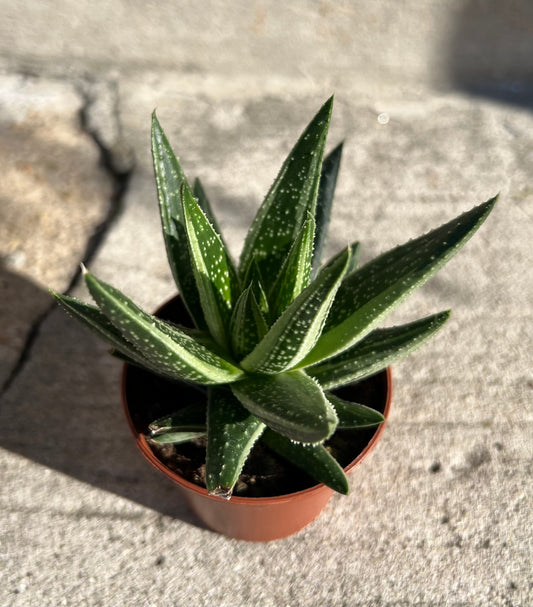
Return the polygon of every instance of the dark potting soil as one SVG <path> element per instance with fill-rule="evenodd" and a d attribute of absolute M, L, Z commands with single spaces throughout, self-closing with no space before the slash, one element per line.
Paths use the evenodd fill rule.
<path fill-rule="evenodd" d="M 139 368 L 128 365 L 125 382 L 130 415 L 137 432 L 149 436 L 148 425 L 156 419 L 174 412 L 185 406 L 195 403 L 200 407 L 205 407 L 205 396 L 202 391 L 185 383 L 167 380 Z M 275 453 L 260 441 L 254 445 L 232 494 L 244 497 L 265 497 L 281 495 L 302 490 L 317 484 L 316 480 Z M 156 456 L 169 468 L 190 482 L 205 487 L 205 466 L 206 448 L 204 438 L 186 443 L 161 445 L 147 441 Z M 339 396 L 347 400 L 367 405 L 382 412 L 385 404 L 387 387 L 386 372 L 382 372 L 365 380 L 333 391 Z M 356 430 L 339 430 L 324 444 L 344 468 L 364 449 L 374 435 L 376 428 Z M 187 317 L 180 300 L 174 300 L 157 315 L 168 320 L 182 322 Z"/>

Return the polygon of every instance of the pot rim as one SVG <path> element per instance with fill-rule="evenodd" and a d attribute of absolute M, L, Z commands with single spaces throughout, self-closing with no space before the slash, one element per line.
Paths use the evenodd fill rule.
<path fill-rule="evenodd" d="M 155 456 L 148 443 L 144 434 L 139 433 L 134 426 L 127 403 L 126 392 L 126 381 L 128 369 L 131 365 L 125 363 L 122 370 L 121 381 L 121 396 L 122 406 L 131 431 L 134 435 L 137 446 L 146 459 L 156 468 L 183 488 L 189 490 L 206 498 L 224 502 L 230 504 L 236 504 L 258 506 L 265 504 L 281 503 L 296 499 L 302 499 L 314 493 L 325 491 L 333 493 L 333 490 L 322 483 L 317 484 L 299 491 L 277 496 L 259 497 L 253 497 L 231 496 L 230 500 L 209 494 L 206 489 L 187 480 L 169 468 Z M 387 387 L 385 404 L 383 412 L 385 419 L 376 429 L 372 437 L 364 448 L 343 470 L 347 473 L 353 469 L 367 456 L 383 433 L 389 416 L 392 399 L 392 372 L 390 366 L 385 369 Z"/>

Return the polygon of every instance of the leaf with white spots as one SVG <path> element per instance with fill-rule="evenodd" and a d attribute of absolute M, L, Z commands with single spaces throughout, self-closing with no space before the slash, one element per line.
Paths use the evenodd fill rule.
<path fill-rule="evenodd" d="M 242 368 L 251 373 L 262 373 L 269 374 L 280 373 L 295 366 L 312 350 L 320 335 L 330 309 L 349 262 L 351 250 L 347 249 L 334 263 L 322 269 L 319 274 L 284 311 L 265 336 L 257 345 L 241 362 Z"/>
<path fill-rule="evenodd" d="M 360 246 L 359 242 L 355 242 L 350 244 L 348 248 L 349 248 L 351 253 L 349 263 L 347 267 L 343 281 L 355 270 L 358 264 L 359 258 L 359 254 Z M 330 259 L 323 267 L 327 267 L 336 262 L 336 260 L 344 254 L 344 250 L 341 250 Z"/>
<path fill-rule="evenodd" d="M 231 363 L 210 350 L 190 336 L 179 329 L 145 312 L 119 291 L 87 272 L 84 276 L 86 285 L 98 306 L 108 319 L 135 348 L 143 353 L 143 357 L 162 374 L 176 378 L 201 384 L 221 384 L 235 381 L 243 377 L 243 372 Z"/>
<path fill-rule="evenodd" d="M 207 420 L 208 433 L 206 463 L 206 488 L 210 494 L 215 495 L 229 499 L 232 491 L 252 447 L 264 430 L 264 424 L 241 405 L 231 391 L 225 388 L 209 388 Z"/>
<path fill-rule="evenodd" d="M 486 219 L 495 203 L 495 197 L 424 235 L 386 252 L 346 277 L 339 289 L 322 335 L 313 350 L 304 361 L 303 365 L 308 366 L 330 357 L 347 349 L 360 340 L 373 329 L 384 317 L 431 277 L 462 247 Z"/>
<path fill-rule="evenodd" d="M 291 371 L 286 373 L 266 376 L 248 376 L 244 379 L 231 385 L 232 391 L 246 409 L 266 424 L 270 428 L 292 440 L 305 443 L 317 443 L 325 440 L 335 431 L 337 419 L 334 409 L 326 398 L 318 383 L 301 371 Z"/>
<path fill-rule="evenodd" d="M 338 427 L 340 429 L 364 428 L 376 426 L 385 421 L 385 417 L 379 412 L 365 405 L 359 403 L 347 401 L 331 393 L 326 392 L 326 397 L 330 403 L 334 406 L 336 412 L 339 420 Z"/>
<path fill-rule="evenodd" d="M 98 308 L 74 298 L 51 291 L 51 293 L 65 311 L 71 316 L 80 321 L 83 325 L 101 338 L 113 348 L 118 357 L 130 363 L 144 368 L 156 373 L 161 374 L 159 369 L 143 356 L 143 353 L 126 340 L 117 329 Z"/>
<path fill-rule="evenodd" d="M 181 203 L 181 187 L 183 183 L 187 183 L 183 170 L 166 137 L 154 112 L 152 116 L 152 149 L 153 163 L 156 180 L 163 234 L 170 268 L 176 284 L 184 302 L 196 326 L 203 329 L 207 326 L 204 319 L 189 254 Z"/>
<path fill-rule="evenodd" d="M 263 285 L 263 283 L 259 268 L 254 256 L 250 260 L 243 282 L 244 285 L 251 285 L 252 287 L 253 294 L 266 320 L 270 318 L 270 313 L 268 300 Z"/>
<path fill-rule="evenodd" d="M 441 328 L 450 316 L 450 311 L 445 311 L 404 325 L 374 330 L 362 340 L 343 352 L 314 366 L 305 368 L 307 373 L 318 380 L 325 389 L 332 389 L 355 381 L 359 381 L 376 373 L 402 358 L 425 343 Z"/>
<path fill-rule="evenodd" d="M 309 283 L 311 272 L 311 262 L 315 229 L 315 222 L 312 216 L 309 216 L 303 226 L 280 270 L 269 296 L 273 319 L 277 318 L 302 291 Z"/>
<path fill-rule="evenodd" d="M 229 250 L 225 242 L 217 220 L 202 183 L 199 178 L 195 178 L 193 185 L 193 194 L 197 200 L 198 204 L 217 233 L 227 250 Z"/>
<path fill-rule="evenodd" d="M 237 361 L 247 355 L 264 336 L 269 330 L 261 310 L 254 296 L 252 284 L 241 295 L 234 307 L 230 326 L 232 352 Z"/>
<path fill-rule="evenodd" d="M 206 323 L 213 338 L 221 346 L 229 350 L 229 328 L 234 300 L 239 290 L 238 279 L 228 252 L 223 243 L 206 216 L 194 198 L 187 184 L 182 183 L 182 198 L 183 214 L 192 266 Z"/>
<path fill-rule="evenodd" d="M 267 428 L 263 435 L 262 440 L 268 447 L 304 471 L 319 482 L 344 495 L 349 494 L 349 485 L 345 472 L 335 459 L 323 445 L 304 445 L 295 443 L 289 439 Z"/>
<path fill-rule="evenodd" d="M 328 232 L 333 201 L 342 153 L 343 145 L 342 143 L 327 155 L 322 164 L 315 218 L 316 220 L 316 230 L 312 266 L 314 276 L 320 268 L 323 250 L 327 239 Z"/>
<path fill-rule="evenodd" d="M 301 136 L 287 158 L 254 219 L 246 238 L 241 256 L 240 270 L 243 275 L 249 266 L 251 258 L 255 257 L 264 280 L 263 285 L 267 293 L 270 291 L 278 271 L 299 231 L 308 211 L 313 217 L 315 213 L 324 148 L 332 110 L 333 98 L 330 98 L 322 107 Z"/>

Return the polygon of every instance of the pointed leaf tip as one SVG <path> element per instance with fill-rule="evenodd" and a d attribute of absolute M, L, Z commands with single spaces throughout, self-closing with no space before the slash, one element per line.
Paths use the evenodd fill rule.
<path fill-rule="evenodd" d="M 268 293 L 271 289 L 277 273 L 303 223 L 306 211 L 315 214 L 321 168 L 326 138 L 331 116 L 333 98 L 330 98 L 320 109 L 303 132 L 288 156 L 257 213 L 246 237 L 241 255 L 240 268 L 241 274 L 246 273 L 251 260 L 254 256 L 265 281 L 264 286 Z"/>

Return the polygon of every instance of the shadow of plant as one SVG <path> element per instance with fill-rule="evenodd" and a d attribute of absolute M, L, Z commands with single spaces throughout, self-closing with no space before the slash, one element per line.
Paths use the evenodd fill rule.
<path fill-rule="evenodd" d="M 200 525 L 188 508 L 177 487 L 149 466 L 138 453 L 120 406 L 120 381 L 121 363 L 111 357 L 104 346 L 94 337 L 58 309 L 54 309 L 46 318 L 40 327 L 38 336 L 20 372 L 2 398 L 0 405 L 0 446 L 45 466 L 52 468 L 83 482 L 126 498 L 166 515 L 194 524 Z M 25 297 L 34 299 L 48 296 L 42 289 L 0 267 L 0 278 L 3 284 L 9 282 L 24 283 Z M 3 301 L 3 307 L 17 306 L 14 296 L 12 301 Z"/>

